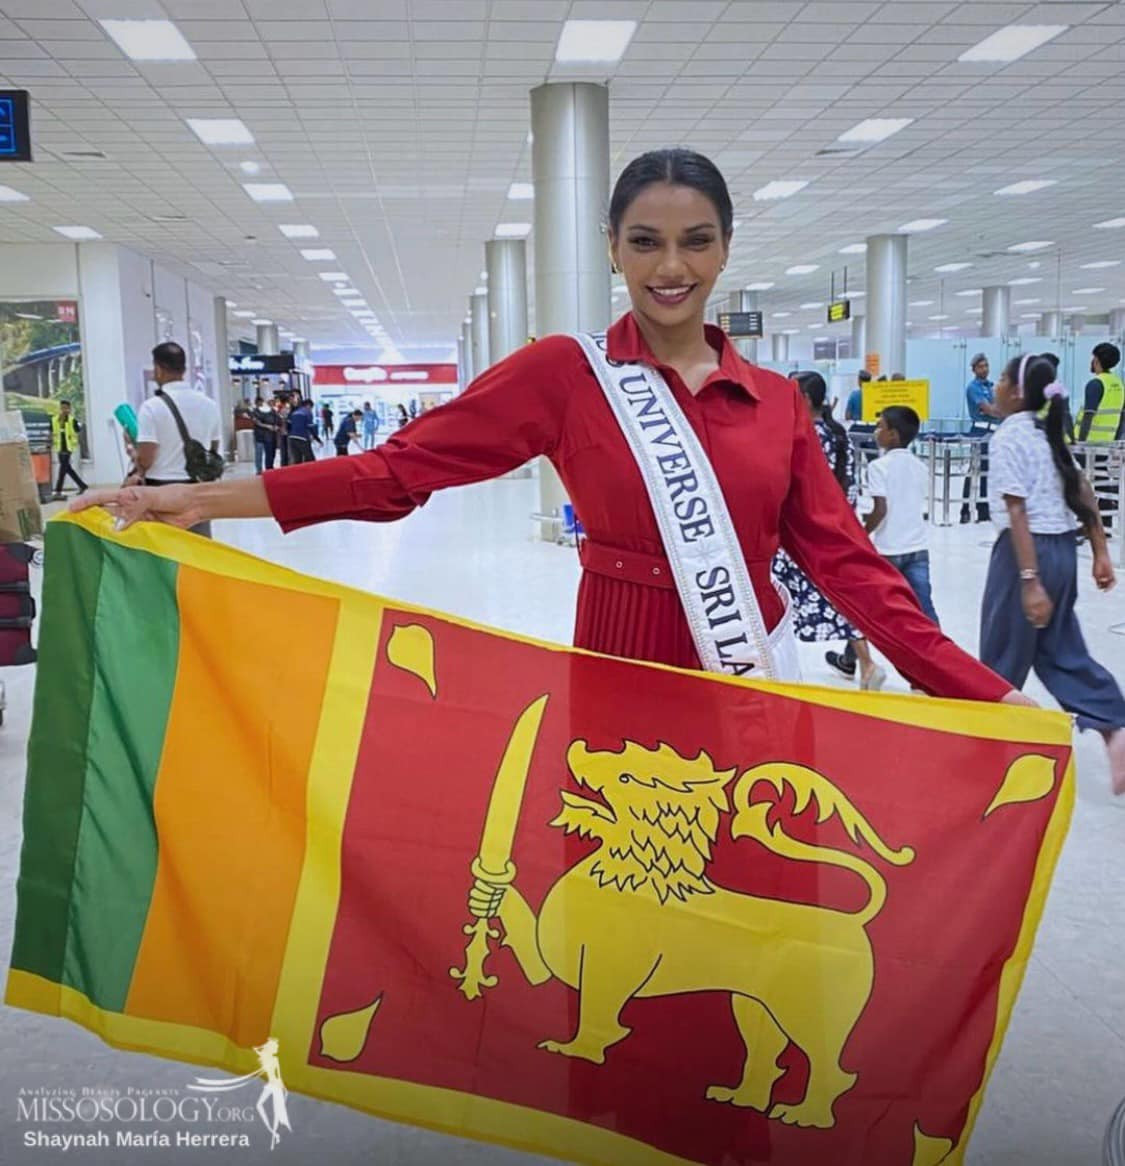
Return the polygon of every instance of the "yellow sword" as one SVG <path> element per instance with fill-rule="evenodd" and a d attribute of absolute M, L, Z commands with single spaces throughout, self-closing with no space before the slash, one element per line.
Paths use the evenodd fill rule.
<path fill-rule="evenodd" d="M 490 952 L 490 940 L 499 938 L 499 932 L 489 926 L 489 920 L 496 916 L 505 889 L 515 879 L 516 869 L 511 854 L 533 752 L 549 695 L 542 695 L 523 710 L 510 737 L 494 781 L 478 853 L 470 868 L 475 881 L 468 905 L 475 919 L 462 929 L 470 938 L 465 954 L 465 969 L 450 968 L 450 976 L 460 981 L 460 991 L 470 1000 L 479 998 L 482 988 L 495 986 L 497 978 L 484 972 L 484 964 Z"/>

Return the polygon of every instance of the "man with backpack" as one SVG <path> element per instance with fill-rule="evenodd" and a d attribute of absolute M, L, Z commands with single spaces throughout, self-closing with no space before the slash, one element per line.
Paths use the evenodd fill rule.
<path fill-rule="evenodd" d="M 186 357 L 181 345 L 170 341 L 159 344 L 152 350 L 153 377 L 158 387 L 155 395 L 144 402 L 138 412 L 134 483 L 152 486 L 214 480 L 222 475 L 223 464 L 219 449 L 221 434 L 221 419 L 217 404 L 209 396 L 185 384 Z M 210 522 L 204 522 L 190 529 L 210 538 Z"/>

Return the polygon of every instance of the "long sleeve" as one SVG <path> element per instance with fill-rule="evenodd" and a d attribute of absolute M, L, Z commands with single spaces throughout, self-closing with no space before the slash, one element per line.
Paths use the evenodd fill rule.
<path fill-rule="evenodd" d="M 922 612 L 907 583 L 894 566 L 876 552 L 843 495 L 823 455 L 814 431 L 794 392 L 795 431 L 789 492 L 782 508 L 780 533 L 783 546 L 840 612 L 865 633 L 911 683 L 933 695 L 996 702 L 1011 689 L 1011 685 L 954 644 Z"/>
<path fill-rule="evenodd" d="M 320 522 L 343 518 L 392 522 L 422 505 L 435 490 L 486 480 L 510 471 L 537 455 L 552 455 L 560 440 L 567 399 L 569 370 L 574 368 L 579 351 L 571 339 L 555 335 L 519 350 L 481 375 L 459 397 L 422 415 L 377 448 L 355 456 L 335 458 L 266 472 L 264 482 L 272 513 L 285 531 Z"/>

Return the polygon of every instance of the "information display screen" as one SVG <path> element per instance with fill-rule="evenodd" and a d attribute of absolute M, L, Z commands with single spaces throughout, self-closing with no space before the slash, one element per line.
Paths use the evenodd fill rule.
<path fill-rule="evenodd" d="M 743 312 L 721 312 L 718 318 L 720 328 L 729 336 L 733 338 L 763 338 L 763 315 L 761 311 L 745 311 Z"/>
<path fill-rule="evenodd" d="M 847 321 L 850 317 L 850 300 L 844 299 L 844 300 L 831 302 L 828 306 L 827 313 L 827 323 L 833 323 Z"/>
<path fill-rule="evenodd" d="M 290 372 L 294 370 L 294 357 L 292 353 L 284 353 L 273 355 L 251 355 L 231 356 L 228 363 L 229 371 L 235 374 L 257 373 L 270 375 Z"/>
<path fill-rule="evenodd" d="M 29 120 L 28 92 L 21 90 L 0 90 L 0 162 L 28 162 L 32 160 Z"/>

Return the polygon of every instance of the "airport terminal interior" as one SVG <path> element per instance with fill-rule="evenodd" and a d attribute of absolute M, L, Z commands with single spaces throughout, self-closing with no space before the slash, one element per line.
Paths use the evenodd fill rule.
<path fill-rule="evenodd" d="M 1054 353 L 1069 412 L 1067 441 L 1094 489 L 1114 566 L 1125 573 L 1125 452 L 1120 352 L 1125 345 L 1125 2 L 992 0 L 0 0 L 0 510 L 5 504 L 4 442 L 26 436 L 43 518 L 62 512 L 83 488 L 116 488 L 133 470 L 137 417 L 157 386 L 156 345 L 179 344 L 186 361 L 179 380 L 215 402 L 227 482 L 303 458 L 371 458 L 386 441 L 405 441 L 495 365 L 552 334 L 602 330 L 631 310 L 630 288 L 608 255 L 609 191 L 628 162 L 647 151 L 682 146 L 708 156 L 727 179 L 734 207 L 729 256 L 700 309 L 750 365 L 784 375 L 818 372 L 855 457 L 859 515 L 870 512 L 877 412 L 893 406 L 915 409 L 933 600 L 944 633 L 975 656 L 996 520 L 984 492 L 998 416 L 982 410 L 1012 358 Z M 1125 1140 L 1103 1150 L 1107 1125 L 1125 1096 L 1125 796 L 1115 797 L 1102 738 L 1075 732 L 1076 805 L 1011 1024 L 963 1161 L 979 1166 L 1082 1166 L 1125 1161 Z M 546 642 L 572 644 L 584 530 L 551 466 L 538 460 L 434 497 L 402 522 L 332 521 L 284 534 L 271 518 L 216 519 L 212 538 L 295 570 Z M 114 1049 L 77 1025 L 9 1007 L 0 1009 L 0 1162 L 196 1162 L 202 1150 L 57 1151 L 25 1148 L 15 1116 L 18 1091 L 67 1082 L 180 1087 L 184 1064 Z M 293 1134 L 211 1162 L 518 1163 L 535 1156 L 394 1123 L 293 1093 Z M 0 953 L 11 949 L 22 832 L 21 817 L 36 668 L 0 659 Z M 1077 615 L 1091 653 L 1120 681 L 1125 680 L 1125 587 L 1098 589 L 1087 543 L 1079 545 Z M 848 693 L 860 685 L 827 660 L 842 639 L 800 642 L 802 680 Z M 885 691 L 925 701 L 874 648 Z M 300 626 L 267 626 L 261 634 L 303 651 Z M 1033 673 L 1023 691 L 1049 708 L 1060 706 Z M 37 554 L 28 577 L 37 598 L 47 563 Z M 290 418 L 309 399 L 308 441 Z"/>

